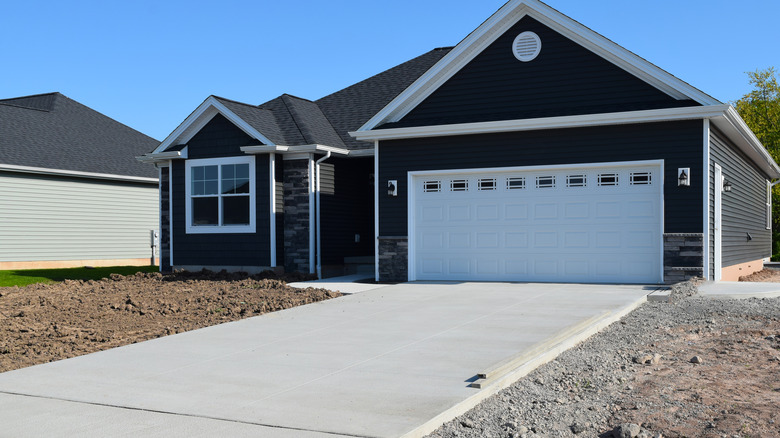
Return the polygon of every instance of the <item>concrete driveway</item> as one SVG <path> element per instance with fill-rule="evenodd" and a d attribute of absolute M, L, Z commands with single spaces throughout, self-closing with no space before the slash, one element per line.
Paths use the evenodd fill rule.
<path fill-rule="evenodd" d="M 475 283 L 413 283 L 385 287 L 305 306 L 70 359 L 0 374 L 0 432 L 12 436 L 149 436 L 388 437 L 424 435 L 626 313 L 645 300 L 656 287 L 605 285 Z M 499 371 L 481 390 L 469 386 L 477 374 L 492 369 Z"/>

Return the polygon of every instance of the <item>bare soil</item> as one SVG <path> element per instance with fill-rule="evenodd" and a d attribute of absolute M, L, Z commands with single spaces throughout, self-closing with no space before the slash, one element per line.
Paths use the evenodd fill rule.
<path fill-rule="evenodd" d="M 764 269 L 747 276 L 740 277 L 739 281 L 754 282 L 780 282 L 780 270 L 774 269 Z"/>
<path fill-rule="evenodd" d="M 341 293 L 315 288 L 299 289 L 289 287 L 284 280 L 297 281 L 307 278 L 287 277 L 281 280 L 270 273 L 258 275 L 201 272 L 165 275 L 141 273 L 131 276 L 114 275 L 110 278 L 97 281 L 65 281 L 61 283 L 0 288 L 0 372 L 72 357 L 173 334 L 337 297 Z"/>

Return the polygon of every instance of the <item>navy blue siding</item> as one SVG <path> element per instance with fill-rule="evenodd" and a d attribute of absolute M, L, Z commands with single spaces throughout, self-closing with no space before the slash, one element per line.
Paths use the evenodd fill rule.
<path fill-rule="evenodd" d="M 322 256 L 324 265 L 343 265 L 344 257 L 361 256 L 371 256 L 374 251 L 373 206 L 373 186 L 369 175 L 373 172 L 373 158 L 342 159 L 332 158 L 321 164 L 321 198 Z M 355 234 L 360 234 L 360 242 L 355 242 Z"/>
<path fill-rule="evenodd" d="M 650 109 L 699 105 L 690 100 L 678 101 L 530 17 L 524 17 L 408 114 L 399 123 L 385 124 L 382 128 L 490 121 Z M 537 58 L 529 62 L 521 62 L 514 57 L 512 46 L 515 37 L 525 30 L 538 33 L 543 47 Z"/>
<path fill-rule="evenodd" d="M 398 197 L 379 196 L 380 236 L 407 236 L 407 171 L 546 165 L 665 159 L 665 233 L 701 233 L 703 225 L 702 198 L 703 194 L 702 179 L 694 177 L 703 173 L 702 159 L 703 137 L 702 120 L 689 121 L 506 133 L 388 141 L 382 141 L 379 146 L 380 188 L 388 180 L 398 180 Z M 676 187 L 677 167 L 690 167 L 693 177 L 691 187 Z"/>
<path fill-rule="evenodd" d="M 256 234 L 186 234 L 185 191 L 185 168 L 184 161 L 174 161 L 172 170 L 173 208 L 174 265 L 255 266 L 270 266 L 270 208 L 269 163 L 267 155 L 257 155 L 255 159 L 256 197 Z M 219 114 L 208 123 L 188 142 L 188 155 L 189 159 L 216 158 L 230 156 L 247 156 L 240 150 L 241 146 L 260 144 Z"/>
<path fill-rule="evenodd" d="M 714 164 L 721 165 L 723 177 L 732 184 L 732 191 L 722 193 L 722 230 L 722 268 L 771 256 L 771 230 L 766 228 L 766 186 L 767 176 L 755 167 L 748 158 L 715 127 L 711 127 L 710 141 L 711 149 L 711 175 L 714 175 Z M 711 230 L 714 229 L 714 210 L 711 203 Z M 710 236 L 711 248 L 714 248 L 714 233 Z M 719 189 L 717 182 L 713 182 L 712 191 Z M 753 237 L 749 242 L 747 236 L 748 232 Z M 713 255 L 710 262 L 714 262 L 714 251 L 711 251 Z M 714 202 L 714 194 L 710 197 Z"/>
<path fill-rule="evenodd" d="M 220 114 L 216 114 L 187 144 L 188 148 L 188 158 L 192 159 L 201 158 L 215 158 L 233 156 L 245 156 L 246 154 L 240 150 L 240 146 L 258 145 L 262 143 L 254 139 L 235 126 L 230 121 Z"/>

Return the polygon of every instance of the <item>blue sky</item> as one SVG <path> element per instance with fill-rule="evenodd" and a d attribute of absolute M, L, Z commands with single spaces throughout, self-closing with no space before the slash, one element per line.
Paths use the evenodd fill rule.
<path fill-rule="evenodd" d="M 4 2 L 0 19 L 0 48 L 4 57 L 0 71 L 0 99 L 57 91 L 161 141 L 211 93 L 256 105 L 284 93 L 315 100 L 437 47 L 455 45 L 504 4 L 504 0 L 397 0 L 390 2 L 341 0 L 321 1 L 179 1 L 40 1 Z M 734 101 L 750 90 L 745 72 L 780 64 L 780 41 L 775 25 L 780 12 L 780 1 L 774 0 L 587 0 L 547 0 L 548 4 L 722 101 Z"/>

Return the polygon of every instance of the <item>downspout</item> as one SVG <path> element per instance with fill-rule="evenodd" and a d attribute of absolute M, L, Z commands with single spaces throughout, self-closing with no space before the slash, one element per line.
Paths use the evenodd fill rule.
<path fill-rule="evenodd" d="M 316 251 L 316 271 L 318 279 L 322 279 L 321 242 L 321 183 L 320 164 L 331 157 L 331 152 L 327 151 L 326 155 L 316 161 L 315 169 L 316 175 Z"/>

